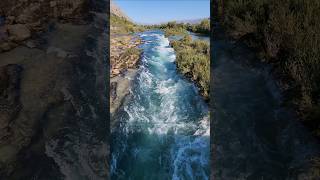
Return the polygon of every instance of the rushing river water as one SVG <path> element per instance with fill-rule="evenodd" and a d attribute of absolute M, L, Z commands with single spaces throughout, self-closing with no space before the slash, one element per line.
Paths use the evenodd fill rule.
<path fill-rule="evenodd" d="M 120 122 L 118 126 L 112 130 L 112 158 L 111 167 L 112 179 L 161 180 L 168 179 L 172 179 L 176 180 L 181 179 L 208 179 L 209 175 L 209 157 L 210 152 L 208 107 L 198 93 L 197 88 L 191 83 L 177 72 L 175 63 L 175 52 L 169 45 L 169 40 L 165 37 L 161 31 L 150 31 L 139 34 L 145 43 L 140 46 L 143 51 L 142 62 L 132 90 L 131 96 L 127 100 L 117 114 L 116 120 Z"/>

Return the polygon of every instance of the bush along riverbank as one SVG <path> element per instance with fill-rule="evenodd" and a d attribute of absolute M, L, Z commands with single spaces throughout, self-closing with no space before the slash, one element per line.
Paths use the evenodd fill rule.
<path fill-rule="evenodd" d="M 184 23 L 177 23 L 176 21 L 172 21 L 164 24 L 157 25 L 153 25 L 145 26 L 145 28 L 152 29 L 160 29 L 164 31 L 166 36 L 185 35 L 187 35 L 189 30 L 189 32 L 198 33 L 210 36 L 210 23 L 209 19 L 203 19 L 203 20 L 196 24 Z"/>
<path fill-rule="evenodd" d="M 209 97 L 210 75 L 210 59 L 209 57 L 210 47 L 208 42 L 200 40 L 195 40 L 193 41 L 190 35 L 186 35 L 183 39 L 178 40 L 174 40 L 170 42 L 171 45 L 174 49 L 176 53 L 176 62 L 178 71 L 195 82 L 200 91 L 200 93 L 206 101 L 209 101 Z"/>
<path fill-rule="evenodd" d="M 282 1 L 272 0 L 251 0 L 245 1 L 217 0 L 218 8 L 219 12 L 215 18 L 220 20 L 220 23 L 233 38 L 243 40 L 251 47 L 256 49 L 260 58 L 266 62 L 272 65 L 276 76 L 279 80 L 280 87 L 282 88 L 286 104 L 294 107 L 305 125 L 311 130 L 313 135 L 319 139 L 320 135 L 320 22 L 320 2 L 309 0 L 305 1 L 299 0 L 286 0 Z"/>
<path fill-rule="evenodd" d="M 171 40 L 170 44 L 174 49 L 176 53 L 176 62 L 178 71 L 191 80 L 196 84 L 199 89 L 200 94 L 202 95 L 205 101 L 209 102 L 210 72 L 210 46 L 208 42 L 201 40 L 192 40 L 192 37 L 188 33 L 188 31 L 196 33 L 204 34 L 209 36 L 210 28 L 210 21 L 207 19 L 203 19 L 200 23 L 196 24 L 183 23 L 169 22 L 167 24 L 155 25 L 147 27 L 150 29 L 155 28 L 160 29 L 164 31 L 166 37 L 173 36 L 181 36 L 180 40 Z"/>

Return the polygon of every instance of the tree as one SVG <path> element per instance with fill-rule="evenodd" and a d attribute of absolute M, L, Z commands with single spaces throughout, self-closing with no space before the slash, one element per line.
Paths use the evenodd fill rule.
<path fill-rule="evenodd" d="M 210 30 L 210 23 L 209 19 L 206 19 L 201 21 L 199 26 L 200 28 L 199 27 L 200 31 L 205 32 L 209 32 Z"/>
<path fill-rule="evenodd" d="M 167 27 L 171 28 L 175 28 L 177 25 L 176 21 L 172 21 L 167 23 Z"/>

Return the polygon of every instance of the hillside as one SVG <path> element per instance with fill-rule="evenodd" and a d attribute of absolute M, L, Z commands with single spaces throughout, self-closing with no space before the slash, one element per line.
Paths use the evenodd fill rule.
<path fill-rule="evenodd" d="M 120 7 L 112 0 L 110 2 L 110 14 L 112 14 L 118 17 L 123 18 L 129 21 L 133 21 L 120 9 Z"/>
<path fill-rule="evenodd" d="M 285 96 L 285 103 L 290 106 L 295 108 L 303 122 L 312 132 L 315 136 L 320 137 L 320 72 L 320 63 L 319 59 L 320 55 L 320 27 L 318 22 L 320 13 L 320 2 L 308 0 L 304 1 L 295 0 L 291 1 L 277 1 L 252 0 L 245 2 L 240 2 L 225 1 L 224 12 L 220 6 L 219 16 L 224 20 L 220 22 L 233 38 L 243 40 L 251 47 L 255 49 L 260 59 L 268 64 L 272 65 L 274 73 L 277 78 Z"/>
<path fill-rule="evenodd" d="M 111 1 L 110 6 L 110 21 L 111 19 L 110 26 L 111 34 L 127 34 L 139 31 L 142 29 L 140 25 L 134 23 L 123 11 L 114 1 Z"/>

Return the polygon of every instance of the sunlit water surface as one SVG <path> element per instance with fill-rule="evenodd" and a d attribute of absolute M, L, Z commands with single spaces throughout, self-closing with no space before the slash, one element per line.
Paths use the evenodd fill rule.
<path fill-rule="evenodd" d="M 178 73 L 175 64 L 175 53 L 169 44 L 169 40 L 165 37 L 161 31 L 148 31 L 138 35 L 145 41 L 140 47 L 143 51 L 143 54 L 138 74 L 131 89 L 132 92 L 125 102 L 115 118 L 119 122 L 117 127 L 112 130 L 112 134 L 111 155 L 112 159 L 111 166 L 112 179 L 129 179 L 144 180 L 170 179 L 177 180 L 181 179 L 190 180 L 205 180 L 209 178 L 210 170 L 209 158 L 210 150 L 210 129 L 207 105 L 199 94 L 197 88 L 185 78 Z"/>

